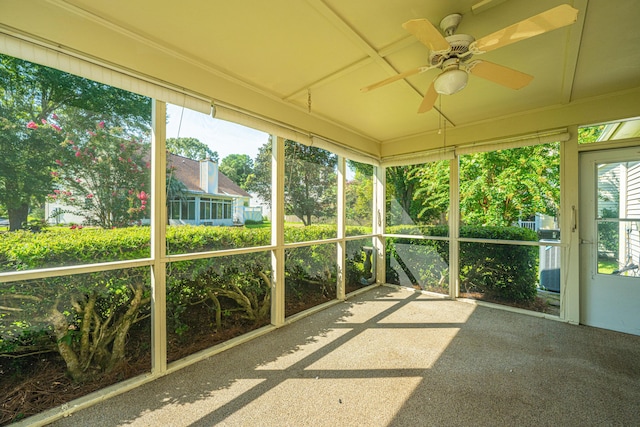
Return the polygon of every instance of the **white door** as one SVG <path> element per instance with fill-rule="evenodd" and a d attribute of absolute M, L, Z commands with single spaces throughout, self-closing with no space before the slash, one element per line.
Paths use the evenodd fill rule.
<path fill-rule="evenodd" d="M 580 256 L 581 268 L 580 301 L 580 318 L 582 324 L 633 334 L 640 336 L 640 148 L 620 149 L 582 153 L 580 157 Z"/>

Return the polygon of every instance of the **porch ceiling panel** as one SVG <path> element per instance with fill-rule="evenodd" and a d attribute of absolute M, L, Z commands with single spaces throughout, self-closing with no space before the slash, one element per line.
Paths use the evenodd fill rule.
<path fill-rule="evenodd" d="M 624 90 L 630 87 L 640 87 L 640 1 L 609 2 L 601 1 L 591 1 L 588 5 L 588 11 L 585 21 L 579 59 L 577 63 L 573 97 L 578 99 L 590 97 L 604 93 Z"/>
<path fill-rule="evenodd" d="M 493 0 L 479 13 L 472 13 L 472 6 L 480 0 L 272 0 L 215 1 L 119 0 L 104 1 L 86 0 L 5 0 L 0 3 L 0 26 L 33 34 L 54 44 L 60 44 L 172 83 L 204 95 L 316 133 L 326 131 L 375 154 L 391 141 L 411 141 L 418 135 L 433 135 L 444 122 L 438 110 L 451 121 L 451 127 L 488 129 L 487 122 L 504 123 L 505 117 L 530 114 L 534 118 L 540 110 L 558 111 L 558 107 L 594 99 L 615 100 L 617 95 L 640 88 L 640 33 L 637 22 L 640 12 L 638 0 L 537 0 Z M 478 38 L 566 2 L 580 11 L 575 24 L 474 57 L 505 66 L 534 76 L 532 83 L 519 90 L 511 90 L 471 74 L 467 88 L 452 96 L 441 96 L 434 109 L 421 115 L 416 112 L 422 97 L 439 70 L 431 70 L 363 94 L 360 88 L 427 63 L 429 50 L 401 27 L 409 19 L 426 18 L 436 26 L 444 16 L 456 12 L 464 15 L 457 32 Z M 640 107 L 627 106 L 628 116 L 640 115 Z M 537 123 L 527 128 L 548 128 L 551 123 Z"/>

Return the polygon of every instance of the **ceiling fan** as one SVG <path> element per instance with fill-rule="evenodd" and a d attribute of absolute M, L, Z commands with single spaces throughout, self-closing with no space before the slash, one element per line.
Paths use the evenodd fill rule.
<path fill-rule="evenodd" d="M 432 81 L 417 112 L 424 113 L 432 108 L 439 94 L 453 94 L 461 90 L 466 86 L 469 73 L 512 89 L 519 89 L 529 84 L 533 76 L 485 60 L 471 60 L 474 55 L 478 55 L 575 23 L 579 11 L 566 3 L 531 17 L 476 40 L 472 35 L 454 34 L 462 18 L 462 14 L 450 14 L 440 21 L 440 28 L 444 35 L 426 19 L 416 19 L 405 22 L 402 26 L 430 50 L 428 64 L 399 74 L 365 87 L 360 90 L 366 92 L 407 77 L 437 68 L 443 71 Z"/>

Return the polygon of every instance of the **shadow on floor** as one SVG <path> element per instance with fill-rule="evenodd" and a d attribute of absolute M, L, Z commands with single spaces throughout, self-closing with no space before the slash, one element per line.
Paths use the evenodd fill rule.
<path fill-rule="evenodd" d="M 430 296 L 405 290 L 380 287 L 136 389 L 98 404 L 52 424 L 58 426 L 170 425 L 175 426 L 272 426 L 294 425 L 299 426 L 534 425 L 633 425 L 640 419 L 640 337 L 562 323 Z"/>

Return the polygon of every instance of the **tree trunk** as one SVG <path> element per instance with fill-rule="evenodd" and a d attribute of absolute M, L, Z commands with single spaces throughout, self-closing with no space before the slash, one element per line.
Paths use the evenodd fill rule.
<path fill-rule="evenodd" d="M 126 341 L 129 329 L 133 324 L 143 302 L 142 298 L 144 290 L 144 286 L 138 285 L 135 289 L 130 305 L 126 313 L 122 317 L 120 323 L 117 327 L 117 331 L 113 342 L 111 355 L 109 363 L 107 367 L 107 372 L 109 372 L 123 360 L 125 355 Z"/>
<path fill-rule="evenodd" d="M 220 330 L 222 326 L 222 320 L 221 305 L 217 297 L 213 291 L 208 291 L 207 293 L 210 298 L 213 302 L 215 306 L 215 314 L 216 330 Z"/>
<path fill-rule="evenodd" d="M 29 209 L 29 205 L 25 203 L 20 206 L 16 208 L 8 208 L 7 210 L 8 212 L 10 231 L 15 231 L 23 228 L 22 224 L 26 222 L 27 220 Z"/>
<path fill-rule="evenodd" d="M 68 372 L 75 381 L 81 381 L 83 378 L 83 371 L 79 360 L 70 343 L 71 339 L 69 325 L 64 315 L 54 307 L 50 311 L 49 318 L 54 328 L 54 332 L 57 340 L 58 351 L 64 360 L 66 364 Z"/>

